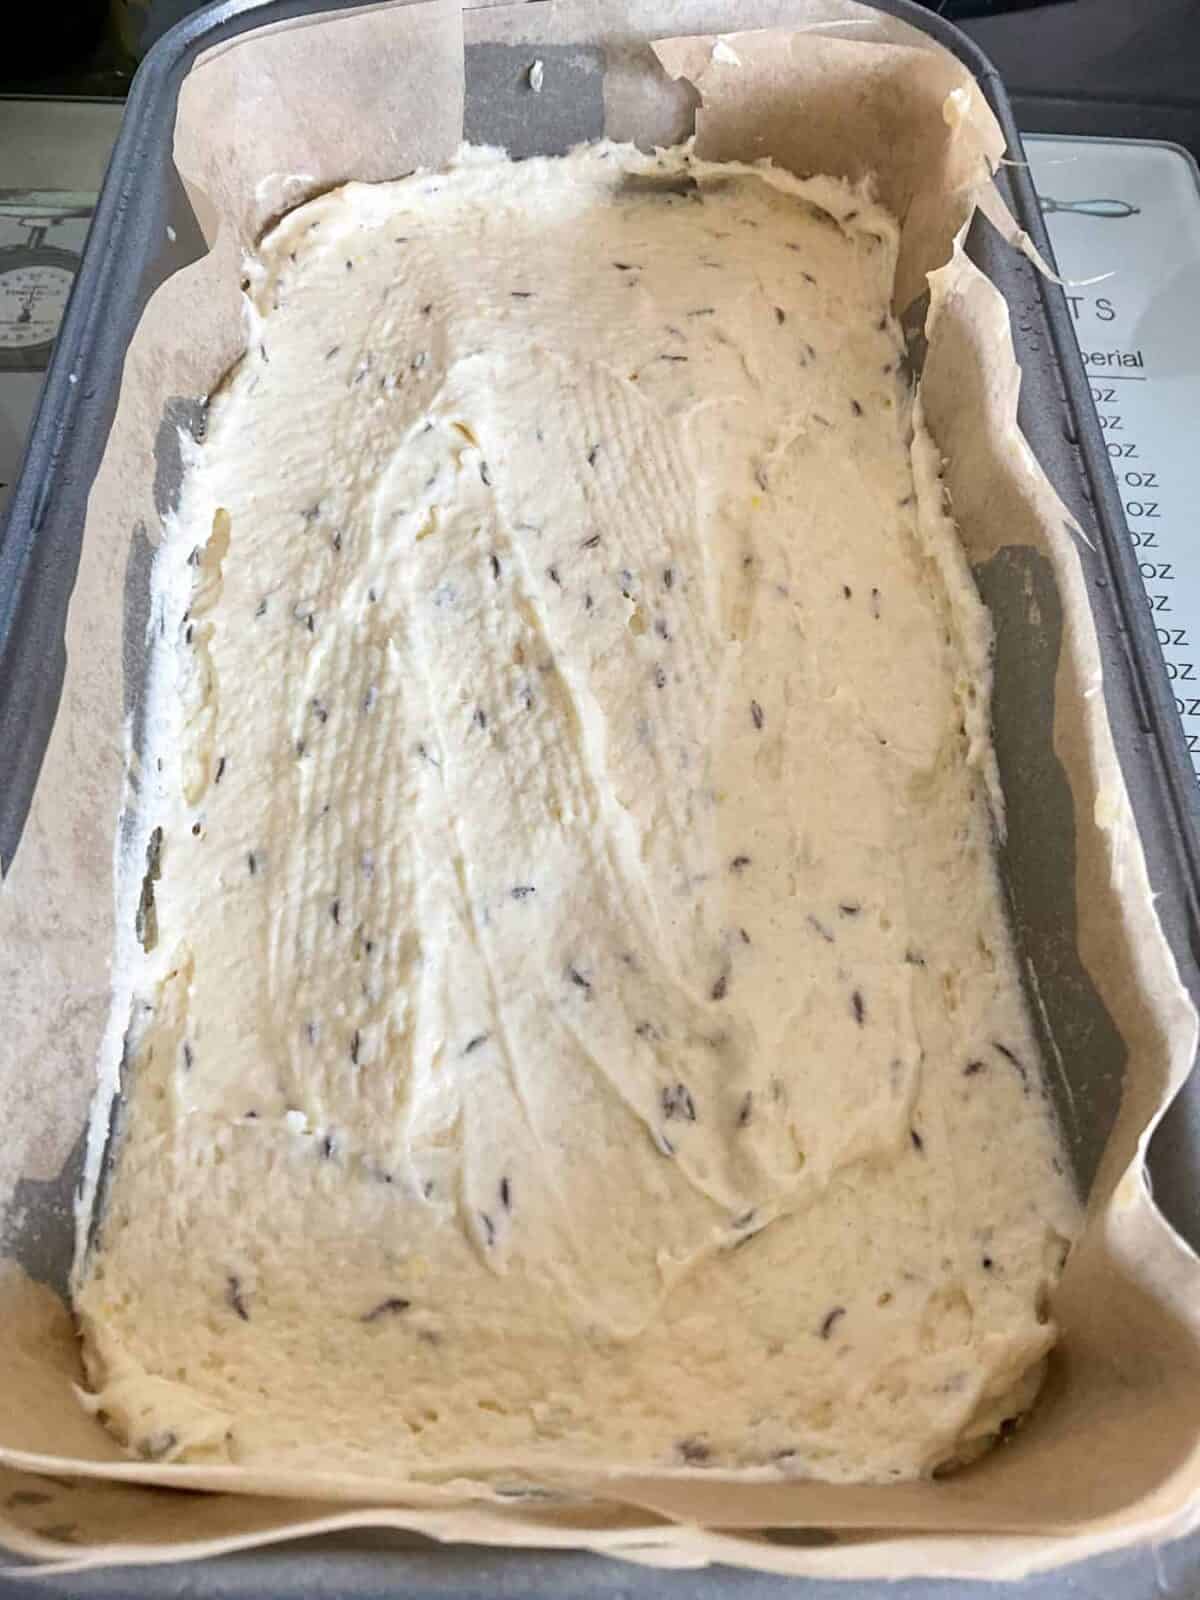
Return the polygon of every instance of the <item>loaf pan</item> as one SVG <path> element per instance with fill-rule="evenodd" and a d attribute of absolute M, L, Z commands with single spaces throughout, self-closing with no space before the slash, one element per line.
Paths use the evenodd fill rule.
<path fill-rule="evenodd" d="M 0 867 L 15 855 L 58 705 L 64 673 L 64 624 L 79 557 L 87 498 L 114 416 L 125 350 L 151 293 L 206 249 L 170 155 L 180 83 L 200 53 L 254 28 L 345 7 L 294 0 L 228 0 L 184 21 L 158 42 L 137 75 L 0 540 Z M 1199 993 L 1195 952 L 1200 949 L 1200 853 L 1196 788 L 1062 291 L 978 217 L 968 237 L 969 253 L 1005 295 L 1023 380 L 1019 422 L 1042 466 L 1093 546 L 1084 570 L 1104 664 L 1106 706 L 1165 932 L 1189 990 Z M 305 1593 L 381 1594 L 401 1584 L 410 1594 L 609 1593 L 615 1584 L 630 1596 L 719 1586 L 748 1594 L 786 1582 L 744 1572 L 681 1576 L 612 1565 L 592 1556 L 413 1548 L 413 1542 L 363 1535 L 286 1552 L 254 1552 L 189 1570 L 188 1592 L 217 1596 Z M 1034 785 L 1026 806 L 1010 793 L 1010 832 L 1005 858 L 1013 915 L 1023 953 L 1038 972 L 1055 967 L 1069 938 L 1074 891 L 1045 792 Z M 1055 1027 L 1084 1040 L 1063 1121 L 1081 1186 L 1086 1191 L 1116 1113 L 1122 1082 L 1122 1049 L 1080 968 L 1044 1001 Z M 877 7 L 926 32 L 972 71 L 1003 130 L 1011 160 L 997 184 L 1018 223 L 1047 260 L 1051 251 L 1004 89 L 986 59 L 956 28 L 905 0 L 880 0 Z M 1158 1205 L 1192 1245 L 1200 1244 L 1200 1096 L 1193 1083 L 1174 1101 L 1150 1148 L 1149 1171 Z M 71 1254 L 80 1154 L 54 1183 L 30 1193 L 18 1255 L 30 1275 L 64 1293 Z M 549 73 L 538 120 L 556 150 L 593 136 L 603 61 L 572 50 L 571 72 Z M 511 143 L 522 116 L 512 77 L 491 45 L 467 50 L 467 132 L 474 140 Z M 1003 703 L 1005 675 L 1039 670 L 1001 573 L 979 573 L 998 633 L 998 706 Z M 1136 1551 L 1094 1569 L 1097 1592 L 1129 1596 L 1191 1592 L 1189 1545 L 1172 1564 L 1184 1586 L 1163 1590 L 1161 1570 Z M 166 1567 L 35 1580 L 37 1593 L 150 1595 L 177 1581 Z M 996 737 L 1003 770 L 1026 766 L 1020 719 L 997 716 Z M 139 648 L 146 572 L 131 569 L 126 637 Z M 982 1595 L 980 1585 L 903 1584 L 896 1595 Z M 1067 1579 L 1048 1577 L 1021 1586 L 1030 1595 L 1066 1594 Z M 35 1592 L 34 1580 L 0 1579 L 0 1597 Z M 813 1583 L 808 1592 L 854 1596 L 858 1585 Z"/>

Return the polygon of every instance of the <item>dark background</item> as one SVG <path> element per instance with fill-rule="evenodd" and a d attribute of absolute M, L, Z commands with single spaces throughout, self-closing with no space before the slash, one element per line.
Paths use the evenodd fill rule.
<path fill-rule="evenodd" d="M 1196 0 L 940 0 L 929 0 L 928 8 L 958 22 L 991 57 L 1008 87 L 1020 127 L 1028 131 L 1108 135 L 1173 140 L 1200 157 L 1200 3 Z M 177 19 L 199 8 L 200 0 L 151 0 L 148 8 L 136 9 L 126 0 L 44 0 L 40 7 L 20 6 L 22 19 L 8 35 L 0 73 L 0 93 L 76 94 L 124 97 L 138 55 Z M 126 3 L 124 29 L 115 20 Z"/>

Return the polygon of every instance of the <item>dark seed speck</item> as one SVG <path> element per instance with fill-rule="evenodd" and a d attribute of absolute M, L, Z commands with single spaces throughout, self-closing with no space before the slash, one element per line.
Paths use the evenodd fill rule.
<path fill-rule="evenodd" d="M 411 1300 L 401 1297 L 389 1297 L 364 1314 L 360 1319 L 363 1323 L 372 1323 L 394 1315 L 402 1314 L 410 1308 Z"/>
<path fill-rule="evenodd" d="M 227 1278 L 226 1291 L 226 1302 L 241 1320 L 248 1322 L 250 1318 L 249 1311 L 241 1291 L 240 1279 L 235 1275 L 231 1275 Z"/>
<path fill-rule="evenodd" d="M 1014 1052 L 1008 1047 L 999 1041 L 993 1041 L 993 1048 L 1013 1065 L 1019 1075 L 1023 1085 L 1028 1087 L 1028 1076 L 1026 1068 Z"/>
<path fill-rule="evenodd" d="M 694 1100 L 687 1086 L 682 1083 L 677 1083 L 663 1088 L 661 1094 L 661 1103 L 664 1116 L 667 1120 L 681 1119 L 694 1123 L 698 1120 Z"/>

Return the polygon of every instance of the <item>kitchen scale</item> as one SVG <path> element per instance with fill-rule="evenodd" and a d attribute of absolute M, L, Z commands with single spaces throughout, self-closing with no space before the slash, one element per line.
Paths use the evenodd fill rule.
<path fill-rule="evenodd" d="M 1200 451 L 1193 437 L 1200 414 L 1200 190 L 1200 169 L 1181 146 L 1135 140 L 1027 135 L 1026 151 L 1066 290 L 1091 387 L 1195 770 L 1200 776 L 1200 538 L 1193 536 L 1189 507 L 1200 507 Z M 12 484 L 121 112 L 117 102 L 0 100 L 0 513 Z"/>
<path fill-rule="evenodd" d="M 16 473 L 54 341 L 80 259 L 96 195 L 76 192 L 0 189 L 0 507 L 2 511 Z"/>
<path fill-rule="evenodd" d="M 2 513 L 17 472 L 56 335 L 80 260 L 98 190 L 122 113 L 119 103 L 82 100 L 35 100 L 0 98 L 0 509 Z"/>
<path fill-rule="evenodd" d="M 79 250 L 45 242 L 52 230 L 90 219 L 96 195 L 30 191 L 0 191 L 0 371 L 45 371 L 80 258 Z M 4 237 L 15 228 L 26 236 L 16 243 Z"/>

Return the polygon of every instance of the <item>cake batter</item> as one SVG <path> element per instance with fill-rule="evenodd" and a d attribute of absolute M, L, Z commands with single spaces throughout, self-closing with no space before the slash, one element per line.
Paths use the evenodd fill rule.
<path fill-rule="evenodd" d="M 898 228 L 866 192 L 837 181 L 602 144 L 522 164 L 469 148 L 449 172 L 333 191 L 283 218 L 248 269 L 249 348 L 214 400 L 158 561 L 148 861 L 115 1166 L 77 1295 L 95 1407 L 137 1455 L 410 1478 L 550 1482 L 556 1469 L 765 1470 L 840 1480 L 910 1479 L 972 1454 L 1032 1401 L 1054 1333 L 1046 1304 L 1077 1222 L 1006 924 L 992 845 L 1000 806 L 988 736 L 989 628 L 943 503 L 935 451 L 914 415 L 891 298 Z"/>

